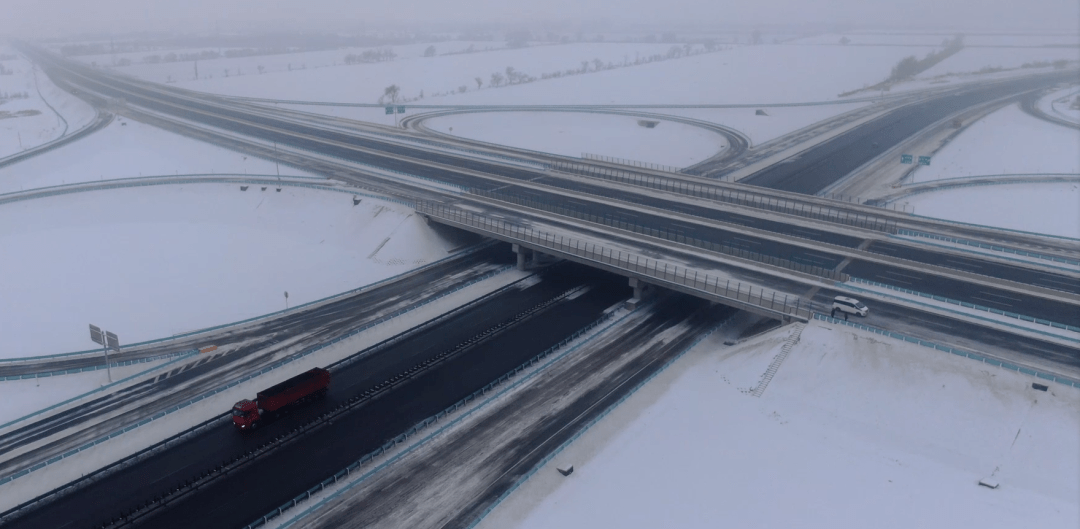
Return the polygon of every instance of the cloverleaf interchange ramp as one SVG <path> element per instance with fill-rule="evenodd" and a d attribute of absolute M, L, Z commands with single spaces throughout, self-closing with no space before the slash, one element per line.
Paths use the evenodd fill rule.
<path fill-rule="evenodd" d="M 157 87 L 133 88 L 117 80 L 92 80 L 85 76 L 70 82 L 92 83 L 95 90 L 124 97 L 126 109 L 138 105 L 154 109 L 157 119 L 169 122 L 168 113 L 179 117 L 188 128 L 202 123 L 220 129 L 241 130 L 245 136 L 285 144 L 294 163 L 304 163 L 303 151 L 340 157 L 343 179 L 411 200 L 429 200 L 444 207 L 459 207 L 485 218 L 507 219 L 520 228 L 539 229 L 557 228 L 560 234 L 638 245 L 638 253 L 657 252 L 683 260 L 696 259 L 695 269 L 742 274 L 759 287 L 781 285 L 797 296 L 809 288 L 829 285 L 818 279 L 808 279 L 787 264 L 809 256 L 794 253 L 815 245 L 828 251 L 815 251 L 821 269 L 836 269 L 853 254 L 884 261 L 867 250 L 880 243 L 882 248 L 910 248 L 909 243 L 888 240 L 894 228 L 913 225 L 906 216 L 863 206 L 848 205 L 763 191 L 732 184 L 725 188 L 771 198 L 761 203 L 750 199 L 737 206 L 699 205 L 709 193 L 694 195 L 701 188 L 687 187 L 653 202 L 655 192 L 641 186 L 600 186 L 608 179 L 590 176 L 593 171 L 612 169 L 610 164 L 594 163 L 584 174 L 568 175 L 556 170 L 540 171 L 422 149 L 268 117 L 271 112 L 254 113 L 246 110 L 232 115 L 220 103 L 170 95 Z M 411 186 L 408 177 L 396 180 L 349 169 L 352 160 L 461 186 L 474 193 L 442 192 Z M 1032 266 L 1011 263 L 1000 274 L 965 280 L 985 286 L 1001 275 L 1024 274 L 1060 279 L 1068 287 L 1075 277 Z M 744 250 L 738 262 L 731 254 L 711 251 L 709 245 L 733 239 L 735 235 L 764 251 Z M 1037 244 L 1066 255 L 1076 250 L 1035 237 L 1018 237 L 1008 243 L 1019 245 Z M 534 204 L 577 208 L 558 214 L 541 207 L 521 206 L 526 199 Z M 855 213 L 855 222 L 840 222 L 841 215 L 821 214 L 822 208 L 831 208 L 833 212 Z M 660 237 L 622 228 L 631 223 L 664 234 Z M 685 177 L 625 171 L 631 174 L 694 182 Z M 969 236 L 1004 237 L 994 230 L 969 230 Z M 1067 292 L 1039 292 L 1042 301 L 1048 296 L 1068 299 Z M 109 506 L 102 511 L 123 512 L 135 507 Z M 988 258 L 965 256 L 977 262 L 996 262 Z M 818 215 L 817 223 L 808 222 L 807 212 Z M 764 298 L 758 295 L 756 308 L 764 310 Z M 791 201 L 791 207 L 779 207 L 780 199 Z M 1023 291 L 1026 278 L 1014 282 Z M 956 269 L 940 272 L 960 277 Z M 617 200 L 597 201 L 596 195 Z M 231 141 L 243 142 L 245 138 L 232 136 Z M 851 261 L 840 272 L 850 272 Z M 927 268 L 924 263 L 905 267 Z M 951 258 L 965 255 L 945 252 Z M 608 196 L 624 187 L 619 196 Z M 478 231 L 493 236 L 494 230 Z M 193 467 L 188 474 L 200 473 Z"/>

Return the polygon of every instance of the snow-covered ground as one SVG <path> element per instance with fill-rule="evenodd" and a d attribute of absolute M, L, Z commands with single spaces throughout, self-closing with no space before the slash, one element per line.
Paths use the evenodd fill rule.
<path fill-rule="evenodd" d="M 995 112 L 975 122 L 933 156 L 930 166 L 918 166 L 912 177 L 912 182 L 925 182 L 949 178 L 986 175 L 1041 173 L 1063 173 L 1080 174 L 1080 131 L 1042 120 L 1023 112 L 1018 105 L 1012 105 Z"/>
<path fill-rule="evenodd" d="M 15 59 L 3 60 L 0 64 L 11 75 L 0 75 L 0 159 L 59 138 L 66 133 L 71 133 L 91 122 L 96 114 L 91 106 L 55 86 L 44 73 L 35 70 L 32 63 L 17 55 Z M 11 48 L 0 47 L 0 55 L 16 55 Z M 15 97 L 24 93 L 27 97 Z"/>
<path fill-rule="evenodd" d="M 0 207 L 0 276 L 10 279 L 0 284 L 0 331 L 4 336 L 3 357 L 28 356 L 89 349 L 85 326 L 92 322 L 119 334 L 127 344 L 248 318 L 285 308 L 284 292 L 289 291 L 289 304 L 297 305 L 353 289 L 445 257 L 455 244 L 438 236 L 408 208 L 370 198 L 353 207 L 351 194 L 286 186 L 279 192 L 254 186 L 242 193 L 236 185 L 190 184 L 93 191 L 11 203 Z"/>
<path fill-rule="evenodd" d="M 1070 183 L 978 186 L 951 189 L 914 195 L 903 199 L 917 215 L 1009 229 L 1080 239 L 1080 184 Z"/>
<path fill-rule="evenodd" d="M 1035 378 L 979 364 L 964 358 L 836 325 L 815 322 L 808 325 L 760 399 L 749 395 L 794 329 L 789 326 L 730 348 L 723 346 L 720 333 L 696 347 L 551 460 L 485 518 L 477 528 L 706 527 L 1013 527 L 1017 526 L 1076 527 L 1080 520 L 1080 391 L 1053 384 L 1047 393 L 1031 389 Z M 984 478 L 1001 483 L 997 490 L 978 485 Z M 554 469 L 574 465 L 574 473 L 564 478 Z"/>
<path fill-rule="evenodd" d="M 1080 174 L 1080 131 L 1041 120 L 1022 111 L 1018 105 L 1010 105 L 975 122 L 933 156 L 930 166 L 918 166 L 909 182 L 919 183 L 962 177 L 997 175 Z M 919 215 L 984 225 L 1070 237 L 1080 237 L 1080 199 L 1075 184 L 1053 184 L 1040 183 L 1028 185 L 994 185 L 966 187 L 921 193 L 900 199 Z"/>
<path fill-rule="evenodd" d="M 1073 108 L 1073 104 L 1077 101 L 1077 97 L 1080 97 L 1080 87 L 1074 86 L 1050 93 L 1039 100 L 1038 105 L 1041 111 L 1049 115 L 1073 121 L 1080 124 L 1080 108 Z"/>
<path fill-rule="evenodd" d="M 706 129 L 674 121 L 662 121 L 652 129 L 637 124 L 640 118 L 631 116 L 596 113 L 560 112 L 483 112 L 445 116 L 426 120 L 425 125 L 436 131 L 462 137 L 498 144 L 569 156 L 579 157 L 586 153 L 597 153 L 618 158 L 642 161 L 663 165 L 684 167 L 704 160 L 729 147 L 725 137 Z"/>
<path fill-rule="evenodd" d="M 312 174 L 284 166 L 277 167 L 274 163 L 198 141 L 151 126 L 120 118 L 104 129 L 55 150 L 44 156 L 38 156 L 0 169 L 0 194 L 42 187 L 98 180 L 155 175 L 208 173 L 222 173 L 275 175 L 279 169 L 282 175 L 308 176 Z"/>

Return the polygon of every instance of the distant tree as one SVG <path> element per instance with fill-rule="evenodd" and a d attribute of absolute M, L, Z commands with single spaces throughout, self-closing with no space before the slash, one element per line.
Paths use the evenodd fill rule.
<path fill-rule="evenodd" d="M 424 97 L 424 92 L 422 89 L 419 94 L 419 99 L 423 99 Z"/>
<path fill-rule="evenodd" d="M 229 69 L 224 69 L 224 73 L 225 77 L 229 77 Z"/>
<path fill-rule="evenodd" d="M 434 57 L 436 54 L 436 49 L 434 45 L 430 45 L 425 49 L 424 53 L 424 57 Z"/>
<path fill-rule="evenodd" d="M 462 85 L 458 87 L 458 92 L 460 93 L 464 93 L 467 91 L 468 87 L 466 85 Z"/>
<path fill-rule="evenodd" d="M 661 33 L 660 41 L 667 43 L 673 43 L 678 41 L 676 33 L 672 32 Z"/>
<path fill-rule="evenodd" d="M 175 53 L 170 52 L 170 53 L 165 54 L 162 59 L 163 61 L 169 63 L 178 61 L 177 60 L 177 54 Z"/>
<path fill-rule="evenodd" d="M 907 56 L 899 61 L 893 68 L 889 80 L 896 81 L 908 78 L 918 73 L 918 68 L 919 60 L 914 56 Z"/>
<path fill-rule="evenodd" d="M 384 93 L 379 102 L 381 103 L 388 102 L 392 104 L 397 102 L 398 97 L 400 93 L 400 88 L 397 84 L 392 84 L 384 89 Z"/>
<path fill-rule="evenodd" d="M 265 67 L 262 65 L 258 65 L 257 68 L 259 74 L 263 74 L 265 70 Z"/>
<path fill-rule="evenodd" d="M 156 64 L 161 62 L 161 56 L 159 55 L 152 55 L 144 57 L 144 62 L 150 64 Z"/>
<path fill-rule="evenodd" d="M 1067 67 L 1069 61 L 1066 59 L 1060 59 L 1053 61 L 1053 65 L 1055 69 L 1063 69 Z"/>
<path fill-rule="evenodd" d="M 762 43 L 761 32 L 758 30 L 754 30 L 751 35 L 751 45 L 758 45 Z"/>
<path fill-rule="evenodd" d="M 716 50 L 717 48 L 717 44 L 715 40 L 709 39 L 704 42 L 704 46 L 706 51 L 711 52 Z"/>
<path fill-rule="evenodd" d="M 474 79 L 477 85 L 477 88 L 478 90 L 482 87 L 483 81 L 480 77 L 475 77 Z"/>
<path fill-rule="evenodd" d="M 849 44 L 851 42 L 850 39 L 845 36 L 841 38 L 839 42 L 840 44 L 845 45 Z"/>
<path fill-rule="evenodd" d="M 683 45 L 683 50 L 685 55 L 688 56 L 691 54 L 692 49 L 692 45 L 688 43 Z"/>
<path fill-rule="evenodd" d="M 504 78 L 502 74 L 498 72 L 495 72 L 491 74 L 490 85 L 496 87 L 501 86 L 504 80 Z"/>
<path fill-rule="evenodd" d="M 122 58 L 117 61 L 117 65 L 121 67 L 131 66 L 131 60 L 127 58 Z"/>
<path fill-rule="evenodd" d="M 587 71 L 589 65 L 589 61 L 583 61 L 582 60 L 581 65 L 582 66 L 580 71 L 583 73 Z"/>
<path fill-rule="evenodd" d="M 682 48 L 677 45 L 673 45 L 668 51 L 666 56 L 669 60 L 681 56 L 682 52 Z"/>
<path fill-rule="evenodd" d="M 517 73 L 513 67 L 509 66 L 505 68 L 507 82 L 510 84 L 514 84 L 515 80 L 517 77 Z"/>

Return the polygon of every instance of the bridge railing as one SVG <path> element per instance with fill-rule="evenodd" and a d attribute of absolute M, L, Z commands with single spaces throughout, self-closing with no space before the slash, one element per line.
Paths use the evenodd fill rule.
<path fill-rule="evenodd" d="M 750 260 L 803 273 L 817 276 L 840 282 L 848 281 L 849 275 L 829 268 L 801 263 L 780 257 L 760 253 L 729 245 L 725 242 L 720 243 L 686 236 L 676 232 L 651 228 L 604 215 L 599 215 L 583 209 L 534 200 L 506 193 L 470 189 L 469 193 L 479 196 L 549 212 L 640 234 L 663 239 L 743 259 Z"/>
<path fill-rule="evenodd" d="M 509 242 L 523 244 L 553 255 L 565 257 L 630 277 L 634 277 L 649 283 L 740 308 L 756 309 L 780 318 L 790 318 L 808 321 L 813 315 L 813 305 L 797 296 L 749 285 L 744 288 L 740 281 L 734 281 L 690 268 L 607 247 L 588 241 L 534 230 L 440 204 L 421 202 L 416 205 L 416 212 L 449 224 L 471 229 L 480 233 Z"/>
<path fill-rule="evenodd" d="M 562 161 L 552 162 L 553 169 L 561 172 L 598 178 L 643 187 L 687 195 L 693 197 L 803 217 L 822 221 L 895 234 L 897 227 L 895 220 L 866 214 L 848 212 L 842 209 L 815 205 L 787 199 L 770 197 L 757 193 L 727 189 L 717 186 L 692 183 L 674 178 L 656 176 L 581 163 Z"/>

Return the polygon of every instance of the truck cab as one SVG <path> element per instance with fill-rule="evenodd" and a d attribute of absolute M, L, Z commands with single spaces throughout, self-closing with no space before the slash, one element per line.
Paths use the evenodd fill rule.
<path fill-rule="evenodd" d="M 256 402 L 248 399 L 243 399 L 235 404 L 232 410 L 232 419 L 235 426 L 242 430 L 247 430 L 255 428 L 260 417 L 260 411 Z"/>

